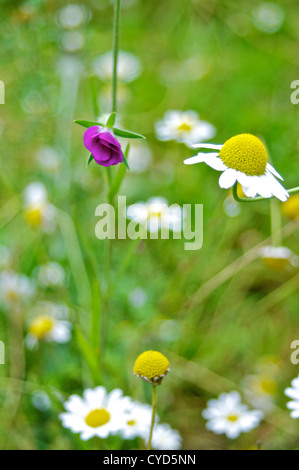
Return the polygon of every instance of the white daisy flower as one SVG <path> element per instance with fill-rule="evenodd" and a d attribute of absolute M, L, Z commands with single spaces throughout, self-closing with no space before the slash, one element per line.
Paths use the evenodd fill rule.
<path fill-rule="evenodd" d="M 254 23 L 257 29 L 261 30 L 263 32 L 271 34 L 276 32 L 282 27 L 285 17 L 284 11 L 282 7 L 276 3 L 266 2 L 261 4 L 254 8 L 252 14 Z"/>
<path fill-rule="evenodd" d="M 34 228 L 38 228 L 42 229 L 45 233 L 51 233 L 55 229 L 56 223 L 56 208 L 48 202 L 48 198 L 47 191 L 44 185 L 38 182 L 30 183 L 25 189 L 24 194 L 24 213 L 25 219 L 29 225 Z"/>
<path fill-rule="evenodd" d="M 61 43 L 63 48 L 66 52 L 73 53 L 80 51 L 83 48 L 85 40 L 83 35 L 80 32 L 76 31 L 66 31 L 68 32 L 64 32 L 61 36 Z"/>
<path fill-rule="evenodd" d="M 181 449 L 182 439 L 178 431 L 173 429 L 167 424 L 159 424 L 154 427 L 151 445 L 152 445 L 152 449 L 159 450 L 177 450 Z"/>
<path fill-rule="evenodd" d="M 184 214 L 183 209 L 177 205 L 168 206 L 167 200 L 161 197 L 150 198 L 146 203 L 141 202 L 131 205 L 127 208 L 127 218 L 139 223 L 146 225 L 148 231 L 154 233 L 158 232 L 161 229 L 168 229 L 174 232 L 180 232 L 182 229 Z"/>
<path fill-rule="evenodd" d="M 243 381 L 244 393 L 246 399 L 250 405 L 259 409 L 265 412 L 269 412 L 273 410 L 275 402 L 275 398 L 277 391 L 277 383 L 273 376 L 269 374 L 258 374 L 256 375 L 250 375 L 246 377 Z"/>
<path fill-rule="evenodd" d="M 37 280 L 41 287 L 46 288 L 53 288 L 62 287 L 64 283 L 65 279 L 65 273 L 63 267 L 59 264 L 55 262 L 51 262 L 37 267 Z"/>
<path fill-rule="evenodd" d="M 98 437 L 103 439 L 107 438 L 110 434 L 116 434 L 122 430 L 127 419 L 131 404 L 131 398 L 123 396 L 123 392 L 119 389 L 115 389 L 108 394 L 104 387 L 100 386 L 93 389 L 86 389 L 83 394 L 83 398 L 76 395 L 71 395 L 64 405 L 66 411 L 59 416 L 64 427 L 69 429 L 74 433 L 80 433 L 81 440 L 87 440 L 93 437 Z"/>
<path fill-rule="evenodd" d="M 292 387 L 287 388 L 285 391 L 285 395 L 292 399 L 293 400 L 287 403 L 287 408 L 291 410 L 291 414 L 290 412 L 291 417 L 295 419 L 299 418 L 299 375 L 298 377 L 293 379 L 291 383 Z"/>
<path fill-rule="evenodd" d="M 61 164 L 61 160 L 60 156 L 56 150 L 52 147 L 46 146 L 41 148 L 37 151 L 35 156 L 37 163 L 41 169 L 42 170 L 46 172 L 46 173 L 53 174 L 57 173 L 59 169 Z"/>
<path fill-rule="evenodd" d="M 263 418 L 263 414 L 262 411 L 254 410 L 249 410 L 247 406 L 241 403 L 241 397 L 239 393 L 235 391 L 221 394 L 217 399 L 208 400 L 208 406 L 202 413 L 203 417 L 207 420 L 206 428 L 217 434 L 225 434 L 228 438 L 233 439 L 237 438 L 242 432 L 248 432 L 257 427 Z"/>
<path fill-rule="evenodd" d="M 76 28 L 82 25 L 86 21 L 87 17 L 87 10 L 83 4 L 68 4 L 59 10 L 58 15 L 58 20 L 61 26 L 66 29 L 71 29 Z"/>
<path fill-rule="evenodd" d="M 0 274 L 0 301 L 8 308 L 18 304 L 19 303 L 23 303 L 29 301 L 33 296 L 35 292 L 35 287 L 33 283 L 29 278 L 22 274 L 16 273 L 12 271 L 5 271 Z"/>
<path fill-rule="evenodd" d="M 131 406 L 127 413 L 126 421 L 125 421 L 123 429 L 121 429 L 121 434 L 124 439 L 133 439 L 136 437 L 148 438 L 150 430 L 152 414 L 152 407 L 149 405 L 143 404 L 136 402 L 132 402 Z"/>
<path fill-rule="evenodd" d="M 123 51 L 119 51 L 117 68 L 118 80 L 123 83 L 127 83 L 131 82 L 137 78 L 141 73 L 142 69 L 140 60 L 134 55 L 130 53 Z M 94 72 L 99 78 L 105 82 L 109 83 L 112 81 L 113 69 L 113 55 L 112 51 L 110 51 L 96 58 L 93 63 L 93 68 Z"/>
<path fill-rule="evenodd" d="M 157 122 L 155 127 L 157 138 L 162 141 L 167 141 L 174 140 L 180 143 L 183 143 L 188 146 L 192 146 L 195 142 L 208 140 L 214 137 L 216 133 L 215 127 L 206 121 L 201 121 L 197 113 L 191 110 L 185 112 L 174 110 L 165 113 L 163 120 Z"/>
<path fill-rule="evenodd" d="M 229 139 L 223 144 L 196 144 L 192 147 L 213 150 L 210 154 L 201 152 L 194 156 L 185 160 L 184 163 L 188 165 L 204 162 L 215 170 L 222 172 L 218 182 L 221 188 L 227 189 L 239 182 L 244 192 L 247 197 L 254 197 L 258 194 L 264 198 L 268 198 L 274 196 L 282 201 L 286 201 L 289 196 L 288 192 L 284 188 L 275 178 L 283 179 L 277 172 L 271 164 L 267 163 L 268 158 L 267 151 L 263 143 L 256 137 L 250 134 L 240 134 Z"/>
<path fill-rule="evenodd" d="M 137 308 L 143 307 L 147 301 L 148 297 L 146 292 L 145 291 L 145 290 L 140 287 L 138 287 L 136 288 L 128 294 L 128 299 L 132 306 L 136 307 Z"/>
<path fill-rule="evenodd" d="M 299 260 L 298 256 L 286 247 L 282 246 L 276 247 L 278 246 L 265 246 L 260 249 L 260 255 L 263 261 L 266 266 L 272 269 L 278 270 L 280 271 L 287 270 L 293 267 L 297 267 L 299 264 Z"/>
<path fill-rule="evenodd" d="M 53 341 L 62 344 L 68 342 L 71 338 L 71 332 L 72 326 L 70 322 L 66 320 L 68 313 L 68 308 L 63 304 L 55 304 L 51 302 L 39 302 L 34 309 L 34 315 L 28 327 L 28 333 L 26 337 L 26 344 L 29 349 L 32 349 L 37 346 L 39 341 L 44 341 L 49 342 Z"/>

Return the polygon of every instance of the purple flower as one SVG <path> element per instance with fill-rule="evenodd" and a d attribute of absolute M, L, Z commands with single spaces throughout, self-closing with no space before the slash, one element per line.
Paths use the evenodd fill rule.
<path fill-rule="evenodd" d="M 120 164 L 123 160 L 123 156 L 120 143 L 115 138 L 112 130 L 98 126 L 92 126 L 85 131 L 83 140 L 86 148 L 90 151 L 93 156 L 94 160 L 100 165 L 107 167 L 113 165 Z"/>

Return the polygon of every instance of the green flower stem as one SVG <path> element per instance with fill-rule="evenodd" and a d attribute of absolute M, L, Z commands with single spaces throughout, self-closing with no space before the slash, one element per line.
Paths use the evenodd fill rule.
<path fill-rule="evenodd" d="M 280 202 L 276 199 L 271 199 L 270 204 L 270 208 L 271 230 L 271 237 L 272 245 L 275 246 L 281 246 L 282 244 L 282 236 L 281 217 Z"/>
<path fill-rule="evenodd" d="M 243 203 L 243 202 L 247 203 L 264 200 L 268 200 L 273 198 L 276 196 L 272 196 L 269 198 L 260 197 L 246 198 L 239 197 L 237 191 L 237 184 L 236 182 L 232 189 L 233 191 L 233 196 L 236 201 L 239 202 Z M 290 194 L 299 192 L 299 187 L 293 187 L 295 188 L 287 189 L 287 190 Z"/>
<path fill-rule="evenodd" d="M 151 446 L 153 431 L 155 421 L 157 404 L 157 387 L 156 385 L 152 385 L 152 415 L 150 433 L 148 443 L 147 450 L 151 450 Z"/>
<path fill-rule="evenodd" d="M 115 0 L 114 7 L 114 19 L 113 42 L 113 66 L 112 89 L 112 112 L 117 112 L 117 65 L 119 49 L 119 36 L 120 14 L 120 6 L 121 0 Z"/>

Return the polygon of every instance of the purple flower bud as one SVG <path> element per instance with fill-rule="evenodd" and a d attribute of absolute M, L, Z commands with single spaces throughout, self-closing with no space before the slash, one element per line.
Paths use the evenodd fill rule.
<path fill-rule="evenodd" d="M 102 128 L 99 126 L 92 126 L 85 131 L 83 141 L 84 139 L 84 146 L 90 151 L 93 156 L 94 160 L 100 165 L 107 167 L 113 165 L 120 164 L 123 160 L 123 155 L 121 150 L 121 146 L 114 136 L 113 131 L 107 128 Z"/>

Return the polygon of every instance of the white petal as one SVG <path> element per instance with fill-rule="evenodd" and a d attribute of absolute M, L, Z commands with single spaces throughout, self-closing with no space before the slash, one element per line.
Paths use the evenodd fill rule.
<path fill-rule="evenodd" d="M 192 148 L 203 148 L 219 150 L 220 149 L 223 147 L 223 144 L 216 144 L 202 143 L 192 144 Z"/>
<path fill-rule="evenodd" d="M 236 170 L 230 169 L 228 169 L 222 173 L 219 179 L 219 186 L 222 188 L 227 189 L 231 187 L 235 184 L 236 180 Z"/>
<path fill-rule="evenodd" d="M 269 170 L 272 174 L 278 178 L 283 181 L 283 178 L 282 177 L 275 169 L 271 164 L 267 163 L 266 168 L 266 170 Z"/>

